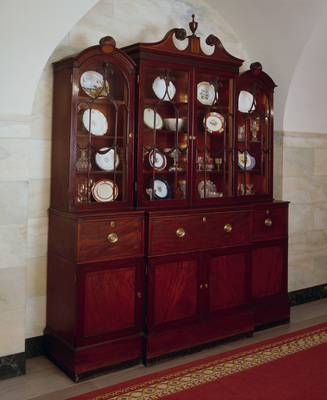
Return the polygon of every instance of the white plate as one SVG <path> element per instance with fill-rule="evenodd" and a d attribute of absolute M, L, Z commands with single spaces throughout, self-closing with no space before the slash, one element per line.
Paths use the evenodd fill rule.
<path fill-rule="evenodd" d="M 254 110 L 253 96 L 250 92 L 246 91 L 241 91 L 239 95 L 238 102 L 238 108 L 240 112 L 248 113 Z"/>
<path fill-rule="evenodd" d="M 174 84 L 170 81 L 168 87 L 167 94 L 166 91 L 166 83 L 164 79 L 159 76 L 154 80 L 154 81 L 152 85 L 153 90 L 156 95 L 160 100 L 164 100 L 167 101 L 172 100 L 175 95 L 176 91 Z"/>
<path fill-rule="evenodd" d="M 102 113 L 98 110 L 92 109 L 91 112 L 91 122 L 90 119 L 90 111 L 89 109 L 84 112 L 83 117 L 83 123 L 86 129 L 96 136 L 101 136 L 105 134 L 108 130 L 108 123 L 106 118 L 103 113 Z"/>
<path fill-rule="evenodd" d="M 162 129 L 163 125 L 163 121 L 161 117 L 158 112 L 155 113 L 153 109 L 149 107 L 148 107 L 144 109 L 144 122 L 149 128 L 154 129 L 154 128 L 158 129 Z"/>
<path fill-rule="evenodd" d="M 97 202 L 110 202 L 114 200 L 118 195 L 118 187 L 113 181 L 105 179 L 101 180 L 97 181 L 92 188 L 92 194 L 94 198 Z"/>
<path fill-rule="evenodd" d="M 211 133 L 220 133 L 224 131 L 224 118 L 221 114 L 214 112 L 210 112 L 212 113 L 207 114 L 207 118 L 204 117 L 203 124 L 207 127 L 207 131 Z"/>
<path fill-rule="evenodd" d="M 238 152 L 238 163 L 239 167 L 243 169 L 248 170 L 252 169 L 255 165 L 255 158 L 248 153 L 249 152 L 243 151 L 245 152 Z"/>
<path fill-rule="evenodd" d="M 154 194 L 157 199 L 166 199 L 170 198 L 171 194 L 171 190 L 169 185 L 167 181 L 164 179 L 160 177 L 157 177 L 154 182 L 153 184 Z"/>
<path fill-rule="evenodd" d="M 202 104 L 209 105 L 213 104 L 215 99 L 215 91 L 214 86 L 207 82 L 202 82 L 197 85 L 197 98 Z M 217 99 L 218 97 L 218 92 L 217 94 Z"/>
<path fill-rule="evenodd" d="M 104 84 L 103 76 L 99 73 L 95 71 L 87 71 L 82 74 L 82 75 L 80 79 L 80 83 L 83 89 L 86 94 L 93 98 L 100 97 L 106 97 L 107 94 L 105 89 Z M 106 87 L 108 94 L 109 92 L 109 85 L 107 81 L 106 83 Z"/>
<path fill-rule="evenodd" d="M 166 156 L 162 154 L 157 150 L 155 152 L 155 161 L 154 158 L 154 151 L 152 150 L 149 154 L 149 161 L 151 166 L 160 171 L 161 170 L 165 169 L 167 165 L 167 160 Z"/>
<path fill-rule="evenodd" d="M 113 149 L 109 150 L 108 146 L 100 149 L 100 151 L 103 151 L 110 150 L 105 153 L 104 154 L 100 153 L 97 152 L 95 156 L 95 161 L 99 168 L 106 171 L 112 171 L 118 167 L 119 163 L 119 156 L 116 151 L 116 157 L 114 156 L 115 152 Z M 115 165 L 114 164 L 114 157 L 116 158 Z"/>

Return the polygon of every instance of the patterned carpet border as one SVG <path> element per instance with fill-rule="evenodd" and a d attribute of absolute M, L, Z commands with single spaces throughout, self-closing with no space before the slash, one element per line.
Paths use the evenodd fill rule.
<path fill-rule="evenodd" d="M 216 359 L 212 359 L 187 368 L 180 367 L 178 371 L 164 375 L 132 385 L 102 394 L 95 395 L 90 392 L 90 397 L 83 397 L 84 400 L 132 400 L 136 399 L 145 400 L 150 400 L 159 399 L 188 389 L 203 384 L 262 365 L 281 358 L 327 343 L 327 325 L 319 328 L 297 334 L 288 335 L 276 341 L 261 345 L 252 345 L 250 349 L 244 350 L 225 357 L 216 356 Z"/>

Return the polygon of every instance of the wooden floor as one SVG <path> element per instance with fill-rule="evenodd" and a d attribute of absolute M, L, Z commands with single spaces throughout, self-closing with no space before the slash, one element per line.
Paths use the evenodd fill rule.
<path fill-rule="evenodd" d="M 288 324 L 268 329 L 255 333 L 253 337 L 245 339 L 191 355 L 172 360 L 150 367 L 145 367 L 141 365 L 125 370 L 113 373 L 78 384 L 73 383 L 68 377 L 59 370 L 48 360 L 44 357 L 35 358 L 27 361 L 27 373 L 26 375 L 0 381 L 0 399 L 7 400 L 65 400 L 71 397 L 132 379 L 138 377 L 196 360 L 258 342 L 315 325 L 323 322 L 327 322 L 327 299 L 324 299 L 297 306 L 291 307 L 291 322 Z"/>

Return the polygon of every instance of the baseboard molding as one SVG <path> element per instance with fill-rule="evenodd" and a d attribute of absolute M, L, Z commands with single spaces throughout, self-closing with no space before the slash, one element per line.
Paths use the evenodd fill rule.
<path fill-rule="evenodd" d="M 319 285 L 312 287 L 294 291 L 288 293 L 289 298 L 291 307 L 293 306 L 302 304 L 322 299 L 327 297 L 327 283 Z"/>
<path fill-rule="evenodd" d="M 6 356 L 0 357 L 0 380 L 17 376 L 22 375 L 26 373 L 26 360 L 29 359 L 44 355 L 45 351 L 44 344 L 44 336 L 38 336 L 40 337 L 29 338 L 25 340 L 25 352 Z M 291 306 L 294 306 L 318 300 L 323 298 L 327 298 L 327 283 L 325 284 L 319 285 L 312 287 L 294 291 L 288 293 Z"/>

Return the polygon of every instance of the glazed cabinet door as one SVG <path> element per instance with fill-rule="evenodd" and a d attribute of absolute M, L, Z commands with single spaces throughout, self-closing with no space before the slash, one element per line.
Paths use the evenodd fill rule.
<path fill-rule="evenodd" d="M 276 86 L 269 76 L 262 71 L 262 66 L 258 63 L 253 63 L 250 70 L 242 74 L 238 80 L 237 103 L 236 133 L 237 137 L 237 195 L 244 199 L 248 196 L 258 196 L 268 198 L 272 198 L 272 191 L 273 187 L 272 182 L 273 144 L 273 93 Z"/>
<path fill-rule="evenodd" d="M 200 259 L 198 255 L 176 255 L 172 256 L 160 257 L 150 260 L 148 268 L 148 333 L 159 332 L 171 329 L 182 327 L 198 322 L 201 318 L 200 303 L 200 289 L 199 285 L 201 272 L 200 267 Z"/>
<path fill-rule="evenodd" d="M 189 195 L 189 171 L 190 143 L 188 133 L 190 128 L 189 123 L 190 84 L 191 72 L 190 68 L 177 65 L 164 66 L 160 64 L 150 62 L 141 66 L 140 75 L 139 120 L 139 153 L 138 169 L 139 173 L 138 180 L 138 204 L 146 206 L 158 206 L 159 202 L 164 206 L 171 205 L 178 203 L 184 204 Z"/>
<path fill-rule="evenodd" d="M 78 266 L 77 283 L 78 302 L 77 307 L 77 345 L 87 345 L 131 335 L 141 332 L 143 327 L 144 278 L 143 274 L 143 258 L 136 259 L 86 264 Z"/>
<path fill-rule="evenodd" d="M 195 73 L 195 82 L 194 87 L 196 94 L 194 102 L 194 132 L 192 137 L 193 141 L 193 159 L 192 163 L 193 171 L 193 202 L 200 203 L 216 202 L 221 198 L 231 197 L 233 194 L 233 174 L 234 170 L 233 161 L 234 104 L 233 99 L 235 83 L 234 77 L 214 70 L 197 69 Z"/>
<path fill-rule="evenodd" d="M 112 38 L 103 38 L 99 46 L 94 46 L 81 53 L 75 58 L 66 59 L 54 63 L 54 93 L 52 167 L 52 207 L 73 210 L 123 207 L 131 207 L 133 198 L 133 160 L 135 81 L 135 65 L 128 56 L 116 48 Z"/>

